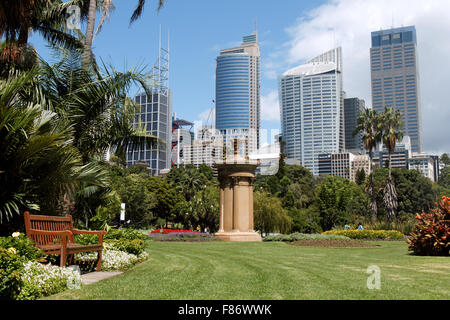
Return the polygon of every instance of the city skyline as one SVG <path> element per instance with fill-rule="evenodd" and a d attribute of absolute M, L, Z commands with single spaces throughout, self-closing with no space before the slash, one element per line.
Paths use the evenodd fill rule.
<path fill-rule="evenodd" d="M 262 127 L 270 130 L 280 127 L 276 76 L 289 68 L 304 62 L 318 52 L 323 52 L 337 44 L 343 47 L 343 62 L 345 66 L 344 85 L 347 96 L 362 98 L 370 107 L 370 69 L 369 64 L 370 32 L 402 25 L 415 25 L 418 33 L 418 41 L 423 121 L 423 152 L 440 153 L 450 150 L 450 142 L 443 138 L 449 135 L 449 129 L 445 124 L 450 115 L 443 89 L 443 81 L 450 67 L 445 58 L 450 52 L 450 46 L 438 44 L 438 34 L 450 32 L 450 23 L 443 17 L 450 7 L 450 3 L 438 0 L 427 4 L 427 10 L 422 10 L 422 2 L 398 0 L 394 3 L 384 0 L 355 1 L 339 0 L 331 2 L 285 1 L 282 6 L 266 1 L 246 1 L 238 14 L 230 1 L 225 4 L 214 1 L 200 1 L 191 5 L 169 1 L 158 14 L 149 5 L 143 17 L 129 28 L 128 20 L 134 4 L 123 2 L 117 3 L 108 23 L 94 41 L 94 51 L 96 56 L 113 65 L 119 70 L 135 65 L 151 64 L 156 54 L 157 41 L 160 24 L 164 30 L 169 30 L 172 55 L 172 70 L 171 86 L 174 92 L 173 101 L 174 110 L 180 117 L 194 121 L 208 116 L 214 97 L 214 86 L 215 58 L 219 49 L 234 46 L 241 35 L 250 33 L 254 27 L 253 22 L 257 19 L 261 49 L 261 107 Z M 51 60 L 51 54 L 40 37 L 34 34 L 31 41 L 45 59 Z M 230 18 L 235 23 L 229 24 Z"/>

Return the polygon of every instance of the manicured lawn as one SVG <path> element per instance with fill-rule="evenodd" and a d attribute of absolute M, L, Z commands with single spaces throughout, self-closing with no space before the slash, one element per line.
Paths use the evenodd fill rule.
<path fill-rule="evenodd" d="M 69 290 L 48 299 L 122 299 L 131 300 L 210 299 L 214 300 L 305 299 L 450 299 L 450 257 L 421 257 L 410 255 L 404 242 L 372 242 L 381 246 L 370 248 L 347 248 L 301 247 L 278 242 L 246 243 L 208 242 L 201 243 L 167 242 L 148 242 L 148 249 L 150 259 L 119 276 L 86 286 L 78 290 Z M 371 265 L 377 265 L 381 270 L 381 290 L 368 290 L 366 269 Z"/>

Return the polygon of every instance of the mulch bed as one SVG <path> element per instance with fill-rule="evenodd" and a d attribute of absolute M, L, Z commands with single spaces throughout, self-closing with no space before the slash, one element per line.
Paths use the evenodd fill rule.
<path fill-rule="evenodd" d="M 304 246 L 325 247 L 376 247 L 379 245 L 375 245 L 364 241 L 354 240 L 299 240 L 301 241 L 296 241 L 289 244 L 296 246 Z"/>

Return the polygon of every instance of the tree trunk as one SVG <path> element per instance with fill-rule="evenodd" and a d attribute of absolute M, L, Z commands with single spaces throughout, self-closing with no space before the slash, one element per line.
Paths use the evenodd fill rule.
<path fill-rule="evenodd" d="M 397 199 L 397 195 L 394 184 L 392 180 L 391 171 L 391 154 L 389 151 L 389 160 L 388 173 L 388 177 L 384 191 L 384 201 L 386 208 L 388 221 L 391 222 L 393 221 L 396 215 L 396 210 L 398 206 Z"/>
<path fill-rule="evenodd" d="M 372 152 L 370 149 L 369 154 L 369 193 L 371 202 L 370 204 L 371 214 L 373 221 L 377 220 L 377 205 L 376 201 L 375 194 L 373 179 L 373 172 L 372 167 L 373 169 L 372 161 L 373 155 L 372 157 Z"/>
<path fill-rule="evenodd" d="M 92 57 L 92 44 L 95 24 L 96 4 L 96 0 L 90 0 L 87 27 L 85 37 L 85 46 L 83 50 L 82 57 L 82 66 L 83 70 L 87 70 L 89 64 Z"/>

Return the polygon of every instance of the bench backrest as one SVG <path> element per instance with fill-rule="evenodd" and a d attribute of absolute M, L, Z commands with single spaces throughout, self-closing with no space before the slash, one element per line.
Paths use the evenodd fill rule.
<path fill-rule="evenodd" d="M 47 235 L 42 235 L 32 234 L 29 229 L 33 229 L 45 231 L 58 231 L 73 230 L 72 216 L 68 215 L 64 217 L 54 216 L 32 215 L 28 212 L 24 212 L 25 225 L 26 233 L 28 238 L 33 241 L 37 245 L 45 245 L 50 243 L 54 241 L 54 237 Z"/>

